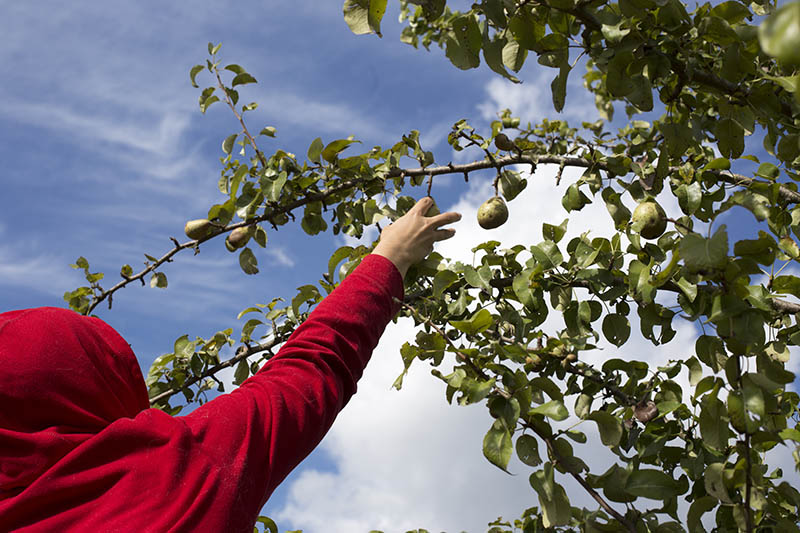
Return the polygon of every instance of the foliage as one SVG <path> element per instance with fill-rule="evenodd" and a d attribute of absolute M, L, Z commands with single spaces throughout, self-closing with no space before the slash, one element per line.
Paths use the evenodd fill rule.
<path fill-rule="evenodd" d="M 147 256 L 146 268 L 135 275 L 126 264 L 118 284 L 105 290 L 82 257 L 75 267 L 84 269 L 90 285 L 64 295 L 72 308 L 87 313 L 127 284 L 150 275 L 152 287 L 168 286 L 162 267 L 175 254 L 244 227 L 259 247 L 267 246 L 267 232 L 297 222 L 309 236 L 327 232 L 361 236 L 365 226 L 399 217 L 415 203 L 407 188 L 430 187 L 437 176 L 496 168 L 495 189 L 515 210 L 514 198 L 528 185 L 522 169 L 548 163 L 585 170 L 568 188 L 561 204 L 568 213 L 602 200 L 617 230 L 611 235 L 563 240 L 569 220 L 543 222 L 544 241 L 502 249 L 491 239 L 476 247 L 474 264 L 453 263 L 436 252 L 408 271 L 402 315 L 412 317 L 420 328 L 399 353 L 407 370 L 416 360 L 430 363 L 450 403 L 485 405 L 493 420 L 482 443 L 485 458 L 504 471 L 514 453 L 531 470 L 530 483 L 540 503 L 512 522 L 497 520 L 489 531 L 704 531 L 703 516 L 720 530 L 799 531 L 800 493 L 764 461 L 766 452 L 779 446 L 791 446 L 800 470 L 799 394 L 789 389 L 796 376 L 786 369 L 791 347 L 800 344 L 800 306 L 780 297 L 800 297 L 800 279 L 786 268 L 800 260 L 800 193 L 800 127 L 797 123 L 799 3 L 777 9 L 767 0 L 698 5 L 692 12 L 679 0 L 482 0 L 459 12 L 444 0 L 401 1 L 402 41 L 427 49 L 438 45 L 457 68 L 471 70 L 482 63 L 512 82 L 530 56 L 553 70 L 552 99 L 557 112 L 566 106 L 567 79 L 579 65 L 585 65 L 584 84 L 604 120 L 575 127 L 557 119 L 524 125 L 507 110 L 484 132 L 463 120 L 456 121 L 448 139 L 453 148 L 475 154 L 472 163 L 438 166 L 412 130 L 394 145 L 357 152 L 357 139 L 312 140 L 305 158 L 279 149 L 268 155 L 256 143 L 277 134 L 270 126 L 251 136 L 242 116 L 258 104 L 239 104 L 239 91 L 257 80 L 240 65 L 220 63 L 220 46 L 209 45 L 209 60 L 190 69 L 193 86 L 202 73 L 214 82 L 201 91 L 201 112 L 218 102 L 227 103 L 242 127 L 223 140 L 219 189 L 224 198 L 206 214 L 215 227 L 206 237 L 179 244 L 160 258 Z M 277 299 L 241 311 L 249 316 L 238 339 L 227 329 L 208 339 L 179 337 L 172 352 L 156 359 L 147 379 L 154 405 L 175 413 L 169 399 L 180 391 L 186 401 L 201 401 L 219 369 L 236 365 L 236 383 L 244 380 L 305 317 L 312 307 L 357 265 L 371 247 L 342 247 L 332 255 L 324 280 L 301 287 L 289 306 Z M 646 361 L 609 358 L 598 368 L 581 361 L 603 339 L 620 348 L 634 335 L 629 318 L 635 310 L 643 337 L 656 345 L 671 342 L 675 317 L 701 324 L 694 353 L 654 369 Z M 657 239 L 644 239 L 630 221 L 633 204 L 674 195 L 682 212 Z M 343 17 L 355 33 L 379 33 L 386 0 L 346 0 Z M 590 471 L 580 451 L 596 427 L 601 441 L 617 458 L 605 471 Z M 718 219 L 736 207 L 749 213 L 751 234 L 735 239 Z M 559 480 L 571 475 L 599 504 L 593 509 L 574 507 Z M 257 273 L 257 253 L 245 246 L 236 251 L 245 274 Z M 544 332 L 540 327 L 551 312 L 563 315 L 564 329 Z M 618 108 L 624 109 L 629 122 L 614 133 L 607 126 Z M 511 150 L 496 150 L 492 143 L 501 131 L 514 142 Z M 236 357 L 221 363 L 220 348 L 238 343 Z M 753 140 L 761 137 L 765 161 L 753 155 Z M 452 357 L 456 368 L 446 376 L 437 368 Z M 676 377 L 686 371 L 690 388 L 682 387 Z M 753 167 L 750 177 L 730 170 Z M 579 423 L 567 428 L 558 422 L 569 419 Z"/>

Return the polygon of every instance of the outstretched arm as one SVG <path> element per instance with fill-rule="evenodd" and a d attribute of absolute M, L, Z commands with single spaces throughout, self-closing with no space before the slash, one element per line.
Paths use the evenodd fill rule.
<path fill-rule="evenodd" d="M 236 496 L 228 504 L 232 515 L 246 515 L 245 521 L 252 519 L 275 488 L 321 441 L 339 412 L 355 392 L 357 382 L 387 324 L 396 314 L 403 296 L 403 275 L 411 265 L 425 258 L 433 248 L 434 242 L 453 236 L 454 230 L 440 227 L 461 218 L 456 212 L 424 217 L 433 200 L 425 197 L 405 215 L 383 230 L 378 245 L 344 281 L 316 307 L 305 322 L 299 326 L 277 354 L 254 376 L 245 381 L 239 388 L 200 407 L 184 419 L 203 449 L 220 468 L 221 496 Z M 224 505 L 219 497 L 215 505 Z"/>

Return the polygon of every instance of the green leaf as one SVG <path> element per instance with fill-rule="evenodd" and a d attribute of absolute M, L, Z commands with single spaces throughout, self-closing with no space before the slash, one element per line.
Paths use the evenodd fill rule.
<path fill-rule="evenodd" d="M 727 262 L 728 244 L 728 238 L 726 229 L 723 224 L 710 239 L 695 233 L 690 233 L 681 241 L 679 249 L 681 258 L 684 260 L 685 265 L 694 271 L 719 268 L 724 268 Z"/>
<path fill-rule="evenodd" d="M 795 64 L 800 63 L 800 3 L 794 2 L 789 2 L 778 9 L 767 18 L 759 27 L 759 41 L 763 50 L 768 54 L 788 64 Z"/>
<path fill-rule="evenodd" d="M 175 340 L 173 351 L 177 358 L 184 359 L 184 360 L 190 358 L 195 352 L 195 348 L 196 344 L 188 339 L 188 335 L 184 335 Z"/>
<path fill-rule="evenodd" d="M 528 309 L 535 309 L 537 306 L 537 301 L 531 288 L 530 289 L 531 276 L 535 270 L 533 269 L 525 269 L 513 278 L 512 287 L 514 293 L 521 303 Z"/>
<path fill-rule="evenodd" d="M 250 275 L 255 274 L 259 272 L 257 265 L 257 260 L 252 252 L 248 246 L 240 252 L 239 257 L 239 263 L 241 268 L 246 274 Z"/>
<path fill-rule="evenodd" d="M 369 0 L 368 17 L 368 23 L 371 30 L 375 32 L 378 37 L 381 37 L 380 25 L 386 9 L 387 4 L 387 0 Z"/>
<path fill-rule="evenodd" d="M 625 489 L 628 493 L 645 498 L 657 500 L 666 500 L 671 498 L 680 494 L 681 490 L 677 483 L 672 477 L 660 470 L 636 470 L 630 473 L 626 485 Z"/>
<path fill-rule="evenodd" d="M 300 306 L 306 302 L 317 303 L 321 298 L 319 291 L 314 285 L 307 284 L 309 285 L 304 285 L 297 288 L 298 293 L 292 300 L 292 310 L 295 316 L 300 316 Z"/>
<path fill-rule="evenodd" d="M 740 124 L 731 118 L 721 118 L 716 123 L 714 131 L 717 141 L 717 145 L 722 155 L 728 158 L 737 158 L 741 156 L 744 150 L 744 130 Z"/>
<path fill-rule="evenodd" d="M 196 65 L 191 68 L 190 73 L 190 77 L 191 83 L 194 88 L 199 88 L 199 86 L 196 82 L 196 78 L 197 74 L 205 68 L 203 65 Z"/>
<path fill-rule="evenodd" d="M 239 135 L 237 134 L 232 134 L 225 138 L 222 144 L 222 151 L 229 156 L 232 152 L 234 143 Z"/>
<path fill-rule="evenodd" d="M 559 74 L 555 77 L 551 83 L 551 89 L 552 99 L 556 112 L 561 112 L 564 108 L 566 96 L 566 89 L 569 72 L 571 71 L 571 67 L 567 64 L 562 66 L 559 71 Z"/>
<path fill-rule="evenodd" d="M 467 265 L 464 270 L 464 278 L 470 286 L 477 288 L 491 289 L 490 283 L 489 283 L 492 278 L 491 270 L 488 265 L 483 265 L 477 269 Z"/>
<path fill-rule="evenodd" d="M 224 69 L 232 72 L 235 74 L 240 74 L 246 72 L 244 68 L 237 64 L 230 64 L 226 66 L 225 65 Z"/>
<path fill-rule="evenodd" d="M 728 413 L 725 407 L 716 397 L 709 397 L 708 395 L 703 397 L 702 403 L 703 407 L 699 416 L 700 430 L 704 444 L 715 450 L 722 450 L 727 446 L 730 435 L 728 423 L 724 415 Z"/>
<path fill-rule="evenodd" d="M 259 135 L 262 135 L 273 138 L 276 136 L 276 132 L 277 132 L 276 128 L 272 126 L 267 126 L 262 129 L 259 133 Z"/>
<path fill-rule="evenodd" d="M 165 274 L 160 272 L 155 272 L 152 276 L 150 280 L 150 284 L 151 288 L 167 288 L 168 283 L 167 282 L 167 278 Z"/>
<path fill-rule="evenodd" d="M 789 275 L 776 276 L 772 281 L 772 290 L 777 293 L 784 294 L 790 294 L 797 297 L 800 297 L 800 278 Z"/>
<path fill-rule="evenodd" d="M 701 519 L 702 515 L 718 506 L 717 505 L 717 501 L 711 496 L 702 496 L 694 501 L 690 506 L 687 516 L 687 525 L 689 532 L 705 531 L 702 524 Z"/>
<path fill-rule="evenodd" d="M 560 526 L 569 524 L 571 517 L 571 507 L 565 489 L 554 480 L 554 470 L 552 464 L 548 462 L 543 465 L 543 469 L 532 473 L 529 479 L 531 485 L 537 493 L 542 511 L 542 520 L 545 528 L 556 526 Z"/>
<path fill-rule="evenodd" d="M 503 170 L 500 177 L 499 186 L 500 192 L 507 201 L 511 201 L 521 193 L 527 187 L 527 180 L 522 178 L 518 172 Z"/>
<path fill-rule="evenodd" d="M 706 491 L 709 495 L 714 497 L 721 502 L 725 504 L 729 504 L 733 503 L 728 493 L 723 479 L 724 465 L 723 463 L 716 462 L 707 466 L 704 476 L 704 482 Z"/>
<path fill-rule="evenodd" d="M 700 380 L 701 380 L 703 376 L 702 367 L 700 363 L 697 358 L 692 357 L 684 361 L 685 366 L 689 369 L 689 382 L 691 386 L 695 387 Z"/>
<path fill-rule="evenodd" d="M 268 531 L 270 533 L 279 533 L 278 527 L 274 521 L 268 517 L 264 516 L 259 516 L 256 522 L 264 524 L 265 533 Z"/>
<path fill-rule="evenodd" d="M 542 463 L 538 450 L 538 442 L 534 436 L 523 434 L 517 439 L 516 446 L 516 451 L 520 461 L 529 466 L 537 466 Z"/>
<path fill-rule="evenodd" d="M 500 420 L 495 420 L 492 426 L 486 434 L 483 441 L 483 454 L 494 465 L 505 471 L 512 453 L 512 440 L 510 432 Z"/>
<path fill-rule="evenodd" d="M 456 281 L 460 278 L 455 272 L 448 270 L 442 270 L 437 272 L 433 280 L 433 295 L 437 298 L 441 297 L 442 293 Z"/>
<path fill-rule="evenodd" d="M 449 324 L 459 330 L 469 335 L 475 335 L 487 329 L 492 323 L 492 318 L 490 312 L 485 309 L 480 309 L 474 313 L 470 319 L 466 320 L 451 320 Z"/>
<path fill-rule="evenodd" d="M 780 172 L 779 168 L 775 165 L 771 163 L 766 162 L 761 164 L 756 172 L 756 175 L 763 177 L 771 181 L 776 180 L 779 176 Z"/>
<path fill-rule="evenodd" d="M 675 194 L 679 201 L 679 205 L 684 213 L 690 216 L 694 214 L 701 205 L 702 197 L 702 189 L 699 182 L 694 182 L 689 185 L 685 184 L 680 185 L 675 191 Z"/>
<path fill-rule="evenodd" d="M 231 86 L 234 87 L 238 85 L 241 85 L 253 83 L 257 83 L 257 80 L 253 76 L 248 73 L 244 72 L 235 76 L 231 82 Z"/>
<path fill-rule="evenodd" d="M 557 243 L 562 239 L 566 232 L 567 228 L 568 218 L 565 218 L 559 226 L 555 226 L 547 223 L 543 223 L 542 230 L 543 239 Z"/>
<path fill-rule="evenodd" d="M 630 335 L 631 327 L 629 321 L 625 316 L 618 314 L 607 314 L 603 321 L 602 327 L 603 333 L 609 342 L 618 347 L 622 346 L 628 339 Z"/>
<path fill-rule="evenodd" d="M 501 38 L 497 35 L 494 40 L 484 40 L 483 49 L 484 58 L 488 66 L 495 72 L 515 83 L 519 82 L 518 78 L 510 74 L 506 69 L 506 65 L 504 61 L 504 52 L 508 43 L 505 38 Z"/>
<path fill-rule="evenodd" d="M 234 373 L 234 384 L 238 386 L 245 380 L 249 377 L 250 370 L 246 360 L 244 359 L 238 363 Z"/>
<path fill-rule="evenodd" d="M 565 419 L 570 415 L 562 400 L 552 400 L 544 404 L 533 408 L 528 411 L 528 415 L 540 414 L 558 421 Z"/>
<path fill-rule="evenodd" d="M 326 146 L 321 152 L 323 158 L 330 163 L 333 163 L 337 158 L 339 153 L 352 144 L 360 141 L 353 140 L 351 137 L 347 139 L 341 139 L 333 141 Z"/>
<path fill-rule="evenodd" d="M 308 149 L 307 155 L 310 161 L 317 163 L 320 163 L 320 158 L 324 145 L 321 138 L 317 137 L 311 144 Z"/>
<path fill-rule="evenodd" d="M 715 158 L 704 167 L 704 170 L 730 170 L 731 166 L 730 160 L 726 158 Z"/>
<path fill-rule="evenodd" d="M 521 46 L 517 41 L 508 41 L 504 46 L 502 52 L 502 61 L 505 66 L 515 72 L 517 72 L 522 68 L 527 56 L 527 50 Z"/>
<path fill-rule="evenodd" d="M 587 418 L 596 422 L 599 430 L 601 440 L 604 445 L 610 447 L 617 446 L 621 438 L 623 430 L 621 422 L 616 416 L 604 411 L 596 411 L 589 414 Z"/>
<path fill-rule="evenodd" d="M 575 211 L 579 211 L 586 205 L 591 203 L 591 200 L 579 189 L 577 184 L 573 183 L 568 188 L 562 199 L 562 205 L 567 212 Z"/>
<path fill-rule="evenodd" d="M 538 48 L 538 44 L 545 34 L 545 26 L 532 18 L 529 11 L 525 9 L 517 9 L 516 12 L 509 22 L 508 27 L 517 43 L 526 50 L 533 50 Z M 511 69 L 516 71 L 519 69 Z"/>
<path fill-rule="evenodd" d="M 368 34 L 374 32 L 381 37 L 380 28 L 380 24 L 386 8 L 387 0 L 345 0 L 343 7 L 343 11 L 344 19 L 350 29 L 354 34 L 359 35 Z"/>
<path fill-rule="evenodd" d="M 353 247 L 349 246 L 342 246 L 335 251 L 331 256 L 328 263 L 328 275 L 331 282 L 335 282 L 335 278 L 334 273 L 339 263 L 343 260 L 350 257 L 354 249 Z M 340 281 L 341 279 L 341 271 L 340 274 Z"/>

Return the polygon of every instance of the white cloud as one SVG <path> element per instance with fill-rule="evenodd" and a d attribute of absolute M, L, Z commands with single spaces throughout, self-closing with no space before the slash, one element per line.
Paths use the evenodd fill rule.
<path fill-rule="evenodd" d="M 584 90 L 579 77 L 574 71 L 568 80 L 567 95 L 567 103 L 561 113 L 556 113 L 553 107 L 549 80 L 555 73 L 550 69 L 539 69 L 537 78 L 518 84 L 497 78 L 492 79 L 487 85 L 487 99 L 476 107 L 486 121 L 496 120 L 498 112 L 505 108 L 510 109 L 513 116 L 521 117 L 522 125 L 529 121 L 535 123 L 540 122 L 544 116 L 554 120 L 563 119 L 574 122 L 573 126 L 579 126 L 581 121 L 591 122 L 599 118 L 591 94 Z"/>
<path fill-rule="evenodd" d="M 83 282 L 82 276 L 78 275 L 69 268 L 67 261 L 57 255 L 45 252 L 39 252 L 32 248 L 21 250 L 16 250 L 9 246 L 0 246 L 0 285 L 12 286 L 16 288 L 22 287 L 52 295 L 61 296 L 67 288 L 74 287 Z"/>

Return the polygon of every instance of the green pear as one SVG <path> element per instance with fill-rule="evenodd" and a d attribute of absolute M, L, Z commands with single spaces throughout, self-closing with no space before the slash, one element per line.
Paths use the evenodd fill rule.
<path fill-rule="evenodd" d="M 498 196 L 494 196 L 478 207 L 477 217 L 479 225 L 485 229 L 491 229 L 496 228 L 502 225 L 507 221 L 509 213 L 504 200 Z"/>
<path fill-rule="evenodd" d="M 665 211 L 659 204 L 652 200 L 647 200 L 640 203 L 635 209 L 632 216 L 632 229 L 640 234 L 644 239 L 655 239 L 663 234 L 667 226 L 667 220 Z"/>
<path fill-rule="evenodd" d="M 495 145 L 498 150 L 505 151 L 515 151 L 517 148 L 515 144 L 508 136 L 503 133 L 498 133 L 494 140 Z"/>
<path fill-rule="evenodd" d="M 432 206 L 429 208 L 425 215 L 427 217 L 435 216 L 436 215 L 440 214 L 440 211 L 433 197 L 430 197 L 433 202 Z"/>
<path fill-rule="evenodd" d="M 255 232 L 254 226 L 246 226 L 234 229 L 226 238 L 226 246 L 230 252 L 244 247 Z"/>
<path fill-rule="evenodd" d="M 186 222 L 184 230 L 187 237 L 196 240 L 206 237 L 212 228 L 212 223 L 206 219 L 197 219 Z"/>

